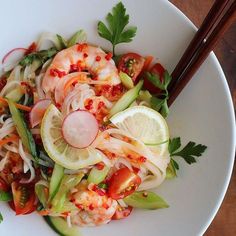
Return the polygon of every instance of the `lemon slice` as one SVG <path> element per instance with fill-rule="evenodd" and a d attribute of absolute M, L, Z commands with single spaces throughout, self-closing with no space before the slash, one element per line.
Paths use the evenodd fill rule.
<path fill-rule="evenodd" d="M 159 155 L 163 155 L 168 149 L 169 132 L 167 124 L 165 120 L 160 113 L 150 108 L 143 106 L 134 106 L 116 114 L 110 119 L 113 124 L 118 128 L 129 133 L 130 134 L 152 148 L 154 148 Z"/>
<path fill-rule="evenodd" d="M 41 129 L 41 136 L 44 148 L 48 155 L 53 160 L 58 164 L 68 169 L 75 170 L 86 167 L 90 165 L 94 165 L 102 160 L 101 154 L 95 149 L 91 147 L 81 149 L 75 148 L 69 145 L 64 139 L 62 135 L 62 131 L 61 131 L 63 119 L 61 114 L 59 110 L 52 104 L 51 104 L 46 111 L 42 120 Z"/>

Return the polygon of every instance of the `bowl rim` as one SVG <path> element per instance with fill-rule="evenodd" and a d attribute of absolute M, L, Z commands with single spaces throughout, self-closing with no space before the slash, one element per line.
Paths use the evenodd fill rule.
<path fill-rule="evenodd" d="M 236 147 L 236 134 L 235 117 L 235 113 L 234 106 L 231 94 L 227 80 L 222 68 L 214 52 L 213 51 L 209 54 L 208 58 L 213 61 L 214 64 L 218 72 L 223 83 L 223 88 L 226 94 L 227 99 L 230 112 L 229 114 L 231 127 L 233 128 L 231 135 L 232 135 L 231 140 L 231 156 L 230 160 L 228 164 L 228 172 L 221 190 L 221 193 L 219 197 L 217 202 L 215 203 L 215 207 L 212 209 L 209 217 L 207 222 L 203 225 L 199 231 L 199 235 L 203 235 L 206 231 L 212 222 L 216 215 L 223 201 L 230 183 L 231 178 L 233 171 L 235 157 Z M 166 1 L 170 8 L 172 8 L 176 13 L 181 18 L 195 31 L 199 30 L 198 29 L 190 19 L 176 6 L 171 2 L 170 1 Z"/>

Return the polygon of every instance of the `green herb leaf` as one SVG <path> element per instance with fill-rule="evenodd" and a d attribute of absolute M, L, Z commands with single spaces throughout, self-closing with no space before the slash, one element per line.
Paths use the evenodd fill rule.
<path fill-rule="evenodd" d="M 40 61 L 42 65 L 45 61 L 46 61 L 54 56 L 58 51 L 55 47 L 51 48 L 47 50 L 43 50 L 36 52 L 31 53 L 25 56 L 19 63 L 21 66 L 26 66 L 32 64 L 35 59 L 36 61 L 36 59 Z"/>
<path fill-rule="evenodd" d="M 137 27 L 130 27 L 126 29 L 127 24 L 128 26 L 129 20 L 129 15 L 126 14 L 126 9 L 122 3 L 123 2 L 119 2 L 112 10 L 112 12 L 108 14 L 106 18 L 108 25 L 107 27 L 103 22 L 99 21 L 98 24 L 98 33 L 101 37 L 110 41 L 113 46 L 113 55 L 115 55 L 115 46 L 120 43 L 129 42 L 131 42 L 134 36 L 136 35 Z"/>
<path fill-rule="evenodd" d="M 65 39 L 60 35 L 57 34 L 56 36 L 59 43 L 59 47 L 56 49 L 61 50 L 67 48 L 67 43 Z"/>
<path fill-rule="evenodd" d="M 12 196 L 11 193 L 0 190 L 0 201 L 2 201 L 7 202 L 12 200 Z"/>
<path fill-rule="evenodd" d="M 169 144 L 169 148 L 170 156 L 179 156 L 183 158 L 188 164 L 191 164 L 196 162 L 196 157 L 200 157 L 204 152 L 206 150 L 207 146 L 201 144 L 197 144 L 194 142 L 190 141 L 182 150 L 178 151 L 177 151 L 180 147 L 181 145 L 181 141 L 179 137 L 171 140 L 170 140 Z"/>
<path fill-rule="evenodd" d="M 168 103 L 167 105 L 167 99 L 164 99 L 163 102 L 160 112 L 165 119 L 168 115 L 169 113 Z"/>
<path fill-rule="evenodd" d="M 164 86 L 166 91 L 167 89 L 169 84 L 172 79 L 172 78 L 168 71 L 166 70 L 165 69 L 164 76 Z"/>
<path fill-rule="evenodd" d="M 173 165 L 173 167 L 177 170 L 179 170 L 179 166 L 177 162 L 172 158 L 171 157 L 171 161 Z"/>
<path fill-rule="evenodd" d="M 161 82 L 160 79 L 159 75 L 153 73 L 147 72 L 146 75 L 147 79 L 156 87 L 162 90 L 165 90 L 165 87 L 164 83 Z"/>
<path fill-rule="evenodd" d="M 162 99 L 152 96 L 150 100 L 151 106 L 151 108 L 155 109 L 153 110 L 159 111 L 162 107 L 165 100 L 163 99 Z"/>
<path fill-rule="evenodd" d="M 102 182 L 103 183 L 99 183 L 98 186 L 99 188 L 104 189 L 108 189 L 108 185 L 107 184 Z"/>
<path fill-rule="evenodd" d="M 3 220 L 3 217 L 0 211 L 0 224 Z"/>
<path fill-rule="evenodd" d="M 180 137 L 177 137 L 169 140 L 169 145 L 168 147 L 170 155 L 172 154 L 181 147 L 181 141 Z"/>

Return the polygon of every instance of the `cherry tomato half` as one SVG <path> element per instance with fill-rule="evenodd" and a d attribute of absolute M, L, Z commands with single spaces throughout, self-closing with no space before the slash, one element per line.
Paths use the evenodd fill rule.
<path fill-rule="evenodd" d="M 125 167 L 116 171 L 112 176 L 108 182 L 108 195 L 112 198 L 116 200 L 121 199 L 129 195 L 135 191 L 137 189 L 141 182 L 141 178 L 136 174 L 130 170 L 126 167 Z"/>
<path fill-rule="evenodd" d="M 144 65 L 145 59 L 141 56 L 139 54 L 133 53 L 126 53 L 128 54 L 124 54 L 120 59 L 118 65 L 118 70 L 123 72 L 127 74 L 132 78 L 133 82 L 136 82 L 136 80 L 138 76 L 141 72 Z"/>
<path fill-rule="evenodd" d="M 151 73 L 158 75 L 161 82 L 163 82 L 163 78 L 165 70 L 163 66 L 159 63 L 157 63 L 152 66 L 152 68 L 148 71 Z M 149 91 L 152 93 L 156 94 L 160 93 L 161 90 L 153 85 L 147 78 L 144 78 L 144 87 Z"/>
<path fill-rule="evenodd" d="M 24 184 L 21 184 L 17 182 L 14 182 L 11 184 L 13 197 L 14 209 L 16 213 L 16 215 L 28 214 L 36 210 L 36 197 L 34 192 L 34 188 L 35 187 Z M 10 207 L 13 208 L 13 206 Z"/>
<path fill-rule="evenodd" d="M 130 215 L 133 208 L 130 206 L 129 206 L 125 208 L 121 207 L 118 207 L 115 213 L 112 217 L 112 220 L 118 220 L 128 217 Z"/>
<path fill-rule="evenodd" d="M 0 177 L 0 190 L 6 192 L 9 190 L 9 187 L 5 181 Z"/>

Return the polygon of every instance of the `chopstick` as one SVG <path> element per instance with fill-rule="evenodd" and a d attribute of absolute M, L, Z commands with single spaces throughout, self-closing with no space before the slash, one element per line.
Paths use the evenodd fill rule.
<path fill-rule="evenodd" d="M 216 1 L 206 17 L 202 25 L 192 40 L 189 45 L 176 67 L 172 73 L 172 81 L 168 87 L 169 93 L 169 97 L 168 104 L 169 106 L 174 102 L 176 98 L 180 93 L 204 61 L 215 46 L 218 40 L 222 37 L 224 33 L 234 20 L 236 9 L 236 0 L 216 0 Z"/>

